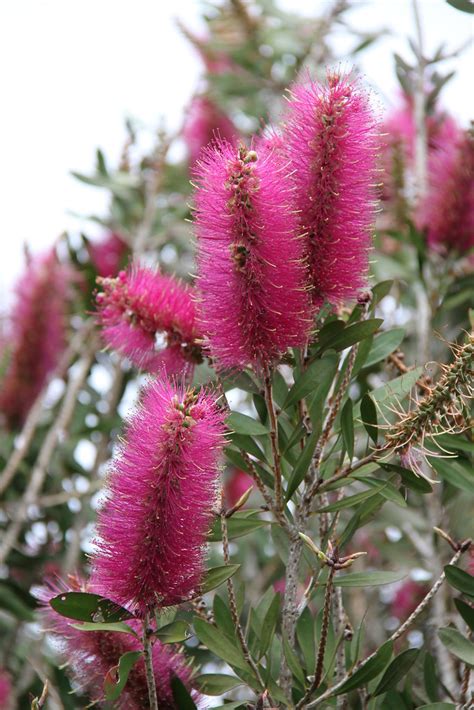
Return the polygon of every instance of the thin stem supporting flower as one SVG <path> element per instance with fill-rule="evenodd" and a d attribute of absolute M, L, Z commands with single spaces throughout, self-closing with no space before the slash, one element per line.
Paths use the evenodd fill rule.
<path fill-rule="evenodd" d="M 150 706 L 150 710 L 158 710 L 158 703 L 152 655 L 152 645 L 151 638 L 152 634 L 150 626 L 150 615 L 148 612 L 143 619 L 143 650 L 146 675 L 146 679 L 148 690 Z"/>
<path fill-rule="evenodd" d="M 283 511 L 282 479 L 280 455 L 278 443 L 278 426 L 273 397 L 271 371 L 268 367 L 265 373 L 264 380 L 265 399 L 270 422 L 270 435 L 273 459 L 273 465 L 275 477 L 275 503 L 277 511 Z"/>

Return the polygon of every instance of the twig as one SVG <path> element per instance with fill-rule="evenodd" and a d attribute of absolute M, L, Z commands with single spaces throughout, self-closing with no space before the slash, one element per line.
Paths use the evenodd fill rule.
<path fill-rule="evenodd" d="M 244 632 L 241 625 L 239 617 L 234 587 L 232 577 L 227 580 L 227 586 L 229 602 L 229 607 L 238 640 L 242 650 L 245 660 L 252 670 L 263 692 L 266 688 L 265 683 L 255 662 L 252 657 L 245 638 Z M 227 521 L 224 513 L 221 513 L 220 520 L 221 520 L 222 540 L 224 564 L 230 564 L 229 544 L 228 535 Z"/>
<path fill-rule="evenodd" d="M 268 368 L 264 377 L 265 399 L 270 421 L 270 435 L 273 459 L 273 465 L 275 477 L 275 504 L 278 511 L 283 510 L 282 479 L 280 456 L 278 441 L 278 427 L 273 398 L 271 372 Z"/>
<path fill-rule="evenodd" d="M 150 620 L 150 615 L 148 612 L 143 621 L 143 642 L 144 660 L 150 707 L 150 710 L 158 710 L 158 703 L 153 664 L 152 654 Z"/>
<path fill-rule="evenodd" d="M 6 531 L 0 546 L 0 565 L 4 563 L 9 552 L 16 543 L 24 522 L 26 521 L 29 507 L 36 502 L 37 497 L 42 487 L 48 471 L 49 464 L 59 440 L 69 425 L 77 403 L 77 396 L 87 377 L 95 356 L 95 352 L 97 345 L 96 338 L 92 338 L 86 351 L 77 364 L 77 372 L 70 374 L 66 392 L 56 419 L 45 437 L 30 479 L 14 519 Z"/>
<path fill-rule="evenodd" d="M 400 638 L 420 615 L 430 602 L 444 582 L 445 574 L 443 571 L 430 590 L 417 607 L 407 619 L 390 637 L 387 642 L 393 642 Z M 329 688 L 319 697 L 305 706 L 307 710 L 314 707 L 326 700 L 334 695 L 352 675 L 353 671 L 345 675 L 342 679 Z M 463 543 L 449 562 L 450 565 L 455 565 L 465 551 L 469 549 L 472 541 L 469 540 Z M 357 670 L 361 669 L 376 655 L 377 651 L 375 651 L 368 656 L 357 666 Z"/>

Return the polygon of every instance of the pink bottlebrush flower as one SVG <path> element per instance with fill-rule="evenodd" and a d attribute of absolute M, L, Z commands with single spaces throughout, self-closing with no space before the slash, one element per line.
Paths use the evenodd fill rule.
<path fill-rule="evenodd" d="M 99 516 L 97 550 L 93 559 L 93 577 L 102 594 L 142 614 L 153 608 L 175 604 L 189 598 L 198 591 L 203 572 L 203 555 L 205 539 L 212 517 L 216 499 L 219 474 L 218 461 L 223 442 L 223 413 L 218 409 L 213 395 L 177 387 L 163 376 L 159 381 L 153 381 L 143 391 L 141 404 L 129 422 L 121 450 L 112 462 L 108 488 L 108 499 Z"/>
<path fill-rule="evenodd" d="M 16 287 L 16 300 L 10 320 L 10 328 L 8 349 L 0 394 L 0 409 L 11 429 L 21 426 L 33 403 L 57 365 L 66 343 L 67 309 L 70 292 L 70 283 L 73 279 L 73 273 L 70 267 L 59 263 L 53 248 L 47 253 L 31 260 Z"/>
<path fill-rule="evenodd" d="M 250 487 L 254 486 L 254 480 L 250 475 L 240 470 L 234 469 L 225 484 L 225 498 L 228 508 L 232 508 Z"/>
<path fill-rule="evenodd" d="M 430 158 L 428 166 L 428 191 L 420 206 L 416 220 L 418 227 L 426 232 L 428 243 L 432 248 L 452 250 L 462 254 L 474 248 L 474 138 L 467 132 L 458 135 L 455 139 L 448 141 Z"/>
<path fill-rule="evenodd" d="M 0 708 L 3 710 L 13 710 L 14 704 L 14 700 L 12 691 L 13 689 L 11 678 L 9 673 L 5 669 L 0 669 Z"/>
<path fill-rule="evenodd" d="M 120 269 L 126 256 L 129 252 L 129 247 L 119 234 L 112 232 L 100 241 L 88 243 L 88 248 L 91 260 L 99 276 L 104 277 L 112 277 L 116 276 Z"/>
<path fill-rule="evenodd" d="M 312 83 L 292 87 L 286 123 L 285 137 L 288 156 L 296 188 L 295 205 L 300 221 L 300 232 L 305 235 L 310 273 L 313 285 L 313 300 L 318 306 L 326 300 L 335 306 L 347 298 L 354 298 L 366 282 L 372 225 L 374 221 L 377 143 L 377 123 L 367 95 L 361 90 L 357 82 L 336 74 L 330 74 L 326 85 Z"/>
<path fill-rule="evenodd" d="M 35 593 L 42 603 L 41 616 L 44 629 L 54 635 L 61 656 L 67 664 L 70 674 L 81 690 L 89 696 L 92 702 L 105 703 L 104 682 L 106 678 L 114 679 L 115 670 L 121 656 L 129 651 L 141 651 L 143 647 L 141 639 L 129 634 L 102 631 L 86 632 L 73 627 L 79 623 L 62 616 L 52 609 L 49 603 L 50 599 L 64 592 L 77 591 L 96 593 L 94 584 L 72 577 L 67 585 L 60 580 L 56 582 L 49 581 Z M 171 646 L 155 641 L 152 647 L 152 657 L 155 681 L 160 710 L 179 710 L 173 698 L 170 683 L 173 676 L 178 676 L 189 691 L 192 672 L 182 653 L 176 652 Z M 140 658 L 130 672 L 126 685 L 114 707 L 120 710 L 146 710 L 149 706 L 148 692 L 143 658 Z M 142 633 L 141 622 L 132 619 L 126 622 L 140 637 Z M 200 700 L 198 694 L 193 691 L 194 701 Z"/>
<path fill-rule="evenodd" d="M 413 612 L 424 597 L 428 590 L 427 586 L 410 579 L 400 584 L 396 591 L 393 599 L 391 603 L 391 614 L 401 620 L 405 620 Z"/>
<path fill-rule="evenodd" d="M 305 342 L 311 324 L 302 241 L 296 237 L 296 217 L 291 206 L 292 188 L 287 169 L 275 151 L 263 149 L 259 154 L 242 146 L 237 151 L 226 142 L 206 150 L 197 166 L 196 215 L 196 228 L 198 240 L 198 284 L 200 295 L 200 323 L 207 337 L 211 355 L 219 368 L 242 368 L 250 364 L 260 368 L 267 366 L 289 348 L 298 346 Z"/>
<path fill-rule="evenodd" d="M 198 332 L 195 320 L 195 307 L 190 287 L 171 276 L 162 274 L 149 268 L 135 266 L 126 271 L 121 271 L 116 279 L 99 279 L 102 290 L 97 294 L 98 316 L 104 338 L 109 345 L 128 358 L 137 366 L 153 373 L 160 372 L 164 367 L 168 374 L 191 374 L 195 364 L 202 361 L 201 349 L 197 342 Z"/>
<path fill-rule="evenodd" d="M 183 138 L 188 152 L 190 165 L 193 166 L 199 158 L 202 150 L 210 143 L 216 143 L 219 139 L 225 140 L 234 145 L 239 134 L 231 119 L 207 96 L 196 96 L 192 100 L 188 110 L 183 130 Z"/>

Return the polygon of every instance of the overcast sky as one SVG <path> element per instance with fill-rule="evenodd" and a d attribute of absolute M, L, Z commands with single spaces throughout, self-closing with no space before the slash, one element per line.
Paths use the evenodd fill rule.
<path fill-rule="evenodd" d="M 80 224 L 66 212 L 97 213 L 106 210 L 105 194 L 77 183 L 69 174 L 70 169 L 86 173 L 93 167 L 95 147 L 99 146 L 115 162 L 124 140 L 124 117 L 131 115 L 152 129 L 164 115 L 170 127 L 176 126 L 198 79 L 200 71 L 199 60 L 175 27 L 174 18 L 181 17 L 189 26 L 199 27 L 200 0 L 1 0 L 0 5 L 0 77 L 1 97 L 0 124 L 0 191 L 2 207 L 0 265 L 0 310 L 4 306 L 8 289 L 22 267 L 22 246 L 26 241 L 35 252 L 47 247 L 64 229 L 75 230 Z M 386 27 L 392 34 L 364 53 L 361 64 L 368 80 L 388 102 L 397 89 L 392 56 L 394 50 L 409 58 L 406 36 L 414 31 L 410 0 L 353 0 L 352 25 L 365 30 Z M 474 114 L 471 82 L 474 68 L 473 17 L 455 10 L 443 0 L 422 0 L 421 7 L 428 51 L 444 41 L 450 50 L 471 39 L 471 45 L 457 64 L 459 72 L 444 93 L 444 104 L 467 125 Z M 327 0 L 281 0 L 280 4 L 310 14 L 320 14 L 328 5 Z M 342 36 L 335 39 L 337 49 L 344 54 L 347 40 Z"/>

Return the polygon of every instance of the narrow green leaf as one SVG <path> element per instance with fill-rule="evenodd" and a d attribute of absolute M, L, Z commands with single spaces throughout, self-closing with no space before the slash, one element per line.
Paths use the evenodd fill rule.
<path fill-rule="evenodd" d="M 334 585 L 340 587 L 358 587 L 377 586 L 394 583 L 406 577 L 406 573 L 394 572 L 375 571 L 373 572 L 358 572 L 350 573 L 339 576 L 336 575 L 334 579 Z"/>
<path fill-rule="evenodd" d="M 118 699 L 126 684 L 131 670 L 143 653 L 139 651 L 131 651 L 124 654 L 120 657 L 118 665 L 108 671 L 104 681 L 104 692 L 105 696 L 108 701 L 114 701 Z"/>
<path fill-rule="evenodd" d="M 393 484 L 391 481 L 385 481 L 383 487 L 380 488 L 381 481 L 378 479 L 359 475 L 356 473 L 353 477 L 369 486 L 375 488 L 377 492 L 396 505 L 403 508 L 407 508 L 407 502 L 397 488 Z"/>
<path fill-rule="evenodd" d="M 465 571 L 458 568 L 452 565 L 446 565 L 444 569 L 448 583 L 453 587 L 465 594 L 471 597 L 474 597 L 474 577 Z"/>
<path fill-rule="evenodd" d="M 303 688 L 305 684 L 305 677 L 300 663 L 296 654 L 291 647 L 285 635 L 284 634 L 282 639 L 283 645 L 283 651 L 289 668 L 296 679 L 298 680 Z"/>
<path fill-rule="evenodd" d="M 200 589 L 200 593 L 204 594 L 218 587 L 228 579 L 234 575 L 240 567 L 240 564 L 231 564 L 227 565 L 223 565 L 212 568 L 206 571 Z"/>
<path fill-rule="evenodd" d="M 66 592 L 51 599 L 49 603 L 56 612 L 65 617 L 81 621 L 96 622 L 100 623 L 120 621 L 130 619 L 135 617 L 131 613 L 114 602 L 98 595 L 80 592 Z"/>
<path fill-rule="evenodd" d="M 228 606 L 222 597 L 216 594 L 213 601 L 213 611 L 215 624 L 229 637 L 233 637 L 235 632 L 235 628 L 230 611 Z"/>
<path fill-rule="evenodd" d="M 430 464 L 443 479 L 455 487 L 470 494 L 474 494 L 474 475 L 472 467 L 468 464 L 452 458 L 445 458 L 429 457 Z"/>
<path fill-rule="evenodd" d="M 376 336 L 369 354 L 363 366 L 367 368 L 385 359 L 399 347 L 403 340 L 405 335 L 405 328 L 395 328 L 389 331 L 384 332 Z"/>
<path fill-rule="evenodd" d="M 217 656 L 231 665 L 243 669 L 247 669 L 248 667 L 244 657 L 235 639 L 231 639 L 220 630 L 202 619 L 194 619 L 194 628 L 197 636 L 201 643 Z"/>
<path fill-rule="evenodd" d="M 269 433 L 270 429 L 266 426 L 251 417 L 238 412 L 232 412 L 226 420 L 226 424 L 231 431 L 240 434 L 254 436 L 262 435 Z"/>
<path fill-rule="evenodd" d="M 247 535 L 264 526 L 268 525 L 268 521 L 252 516 L 253 517 L 238 517 L 239 513 L 237 513 L 227 520 L 228 534 L 229 539 L 235 539 Z M 222 533 L 220 519 L 218 519 L 214 524 L 208 537 L 208 542 L 217 542 L 222 540 Z"/>
<path fill-rule="evenodd" d="M 376 318 L 374 319 L 370 319 L 350 325 L 342 330 L 342 332 L 335 334 L 326 345 L 326 349 L 330 348 L 339 351 L 351 346 L 357 343 L 375 333 L 383 322 L 383 319 Z"/>
<path fill-rule="evenodd" d="M 392 471 L 397 472 L 400 476 L 405 487 L 410 488 L 410 489 L 423 494 L 432 492 L 432 487 L 428 481 L 410 470 L 396 464 L 381 462 L 379 464 L 381 468 L 387 471 Z"/>
<path fill-rule="evenodd" d="M 317 432 L 313 432 L 307 440 L 304 448 L 301 453 L 291 474 L 287 487 L 286 496 L 286 500 L 289 500 L 302 481 L 308 469 L 312 459 L 316 446 L 319 437 Z"/>
<path fill-rule="evenodd" d="M 85 622 L 80 624 L 71 624 L 72 627 L 81 631 L 88 632 L 92 632 L 96 631 L 103 632 L 107 631 L 112 632 L 125 633 L 137 636 L 136 632 L 128 625 L 124 622 L 106 623 L 97 623 Z"/>
<path fill-rule="evenodd" d="M 430 701 L 435 702 L 438 700 L 439 696 L 438 687 L 439 689 L 439 682 L 436 665 L 433 656 L 428 653 L 425 653 L 423 668 L 425 690 Z"/>
<path fill-rule="evenodd" d="M 274 596 L 265 616 L 263 621 L 260 639 L 258 661 L 267 653 L 274 635 L 278 619 L 280 608 L 280 594 L 276 593 Z"/>
<path fill-rule="evenodd" d="M 354 433 L 353 410 L 353 403 L 351 398 L 349 396 L 341 412 L 341 428 L 344 445 L 350 461 L 352 461 L 354 450 Z"/>
<path fill-rule="evenodd" d="M 400 680 L 404 678 L 415 663 L 420 651 L 416 649 L 408 649 L 395 657 L 386 670 L 372 695 L 374 697 L 386 692 L 391 689 L 396 687 Z"/>
<path fill-rule="evenodd" d="M 209 696 L 219 696 L 240 685 L 242 685 L 242 681 L 237 677 L 229 675 L 215 673 L 217 674 L 203 674 L 195 678 L 192 682 L 193 686 L 197 688 L 202 693 Z"/>
<path fill-rule="evenodd" d="M 387 642 L 377 651 L 376 655 L 360 668 L 356 670 L 353 674 L 333 695 L 338 695 L 349 692 L 349 691 L 363 686 L 378 676 L 382 672 L 389 662 L 392 654 L 393 645 L 391 642 Z"/>
<path fill-rule="evenodd" d="M 374 443 L 377 443 L 378 438 L 377 417 L 377 412 L 376 407 L 372 398 L 369 394 L 365 394 L 361 402 L 360 409 L 362 421 L 367 432 Z"/>
<path fill-rule="evenodd" d="M 309 608 L 306 605 L 297 622 L 296 630 L 297 640 L 304 658 L 306 670 L 308 674 L 313 673 L 315 666 L 315 654 L 314 631 L 314 622 Z"/>
<path fill-rule="evenodd" d="M 318 513 L 327 512 L 333 512 L 355 506 L 369 498 L 378 494 L 385 487 L 385 483 L 381 483 L 378 488 L 374 487 L 356 494 L 345 497 L 338 501 L 323 508 L 317 510 Z"/>
<path fill-rule="evenodd" d="M 474 12 L 474 4 L 473 0 L 446 0 L 449 5 L 458 10 L 466 13 L 473 14 Z"/>
<path fill-rule="evenodd" d="M 474 608 L 469 605 L 462 600 L 458 598 L 454 600 L 454 602 L 459 613 L 462 617 L 465 622 L 474 633 Z"/>
<path fill-rule="evenodd" d="M 453 710 L 457 707 L 453 704 L 444 702 L 435 702 L 433 703 L 427 704 L 420 706 L 418 706 L 417 710 Z"/>
<path fill-rule="evenodd" d="M 452 654 L 459 658 L 465 663 L 470 666 L 474 666 L 474 643 L 463 636 L 457 629 L 450 627 L 446 627 L 438 630 L 438 635 L 441 641 Z"/>
<path fill-rule="evenodd" d="M 265 455 L 264 453 L 250 435 L 237 434 L 233 433 L 229 437 L 232 443 L 237 449 L 242 450 L 250 454 L 260 460 L 265 460 Z"/>
<path fill-rule="evenodd" d="M 386 280 L 377 284 L 372 290 L 373 297 L 372 300 L 372 305 L 378 304 L 390 291 L 393 285 L 394 281 L 392 280 Z"/>
<path fill-rule="evenodd" d="M 33 609 L 29 608 L 24 602 L 19 593 L 6 582 L 0 584 L 0 608 L 5 610 L 20 620 L 25 621 L 32 621 L 34 617 Z"/>
<path fill-rule="evenodd" d="M 187 689 L 178 676 L 174 675 L 171 679 L 170 684 L 174 702 L 175 700 L 176 707 L 182 710 L 197 710 L 197 707 Z"/>
<path fill-rule="evenodd" d="M 160 628 L 154 635 L 164 644 L 173 643 L 179 643 L 184 641 L 189 637 L 188 629 L 189 631 L 189 626 L 187 622 L 183 620 L 177 620 Z"/>
<path fill-rule="evenodd" d="M 313 361 L 295 382 L 288 393 L 282 409 L 286 409 L 295 404 L 300 400 L 304 398 L 310 393 L 314 391 L 319 384 L 327 379 L 332 374 L 334 367 L 334 363 L 336 356 L 330 355 Z"/>

